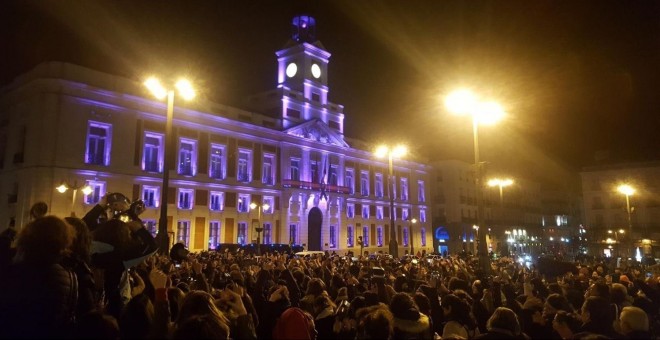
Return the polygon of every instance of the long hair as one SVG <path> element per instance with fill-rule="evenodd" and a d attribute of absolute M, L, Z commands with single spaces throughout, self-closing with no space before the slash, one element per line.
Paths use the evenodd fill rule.
<path fill-rule="evenodd" d="M 471 329 L 476 328 L 476 323 L 471 311 L 471 306 L 464 300 L 453 294 L 449 294 L 441 298 L 441 307 L 445 309 L 451 309 L 447 317 L 448 320 L 455 321 Z"/>
<path fill-rule="evenodd" d="M 57 263 L 69 248 L 74 238 L 74 229 L 62 219 L 54 216 L 46 216 L 32 221 L 22 228 L 17 241 L 18 259 L 28 263 L 39 263 L 48 264 Z"/>
<path fill-rule="evenodd" d="M 193 316 L 210 315 L 216 317 L 228 326 L 229 322 L 225 315 L 216 306 L 213 298 L 210 294 L 203 291 L 192 291 L 186 295 L 180 307 L 176 323 L 180 324 L 187 319 Z"/>
<path fill-rule="evenodd" d="M 66 217 L 65 221 L 75 229 L 75 236 L 70 248 L 73 255 L 84 262 L 89 263 L 90 261 L 90 255 L 91 235 L 87 226 L 83 220 L 75 217 Z"/>

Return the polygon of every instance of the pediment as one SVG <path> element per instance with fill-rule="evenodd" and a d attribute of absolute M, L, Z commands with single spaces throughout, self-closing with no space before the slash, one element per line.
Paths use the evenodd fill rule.
<path fill-rule="evenodd" d="M 350 147 L 344 140 L 342 135 L 332 129 L 322 121 L 318 119 L 311 120 L 285 130 L 287 134 L 295 136 L 320 143 L 333 145 L 343 147 Z"/>

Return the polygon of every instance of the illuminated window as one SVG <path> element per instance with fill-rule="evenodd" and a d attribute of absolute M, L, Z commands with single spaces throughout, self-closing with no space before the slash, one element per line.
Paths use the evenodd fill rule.
<path fill-rule="evenodd" d="M 289 243 L 292 245 L 296 245 L 298 244 L 297 231 L 297 224 L 290 224 L 289 227 Z"/>
<path fill-rule="evenodd" d="M 185 246 L 187 248 L 189 247 L 190 225 L 190 221 L 186 220 L 179 220 L 177 224 L 177 242 L 182 242 Z"/>
<path fill-rule="evenodd" d="M 251 173 L 250 169 L 252 168 L 252 163 L 251 159 L 252 157 L 252 153 L 250 150 L 240 149 L 238 154 L 237 175 L 237 181 L 247 183 L 251 181 Z"/>
<path fill-rule="evenodd" d="M 401 218 L 402 218 L 403 221 L 408 220 L 409 216 L 409 209 L 407 208 L 402 208 L 401 210 L 402 214 Z"/>
<path fill-rule="evenodd" d="M 409 242 L 409 231 L 407 227 L 404 227 L 403 230 L 403 244 L 404 246 L 408 246 Z"/>
<path fill-rule="evenodd" d="M 362 208 L 362 218 L 364 219 L 368 219 L 370 217 L 369 210 L 369 205 L 363 205 Z"/>
<path fill-rule="evenodd" d="M 239 194 L 238 199 L 237 211 L 242 213 L 246 213 L 249 211 L 250 199 L 250 195 L 248 194 Z"/>
<path fill-rule="evenodd" d="M 225 163 L 226 165 L 225 156 L 225 147 L 221 145 L 211 144 L 210 160 L 209 165 L 209 177 L 216 179 L 221 180 L 225 178 L 226 172 Z"/>
<path fill-rule="evenodd" d="M 87 137 L 87 141 L 85 159 L 86 164 L 100 165 L 105 166 L 109 165 L 110 160 L 111 138 L 111 125 L 107 124 L 90 121 L 88 126 Z"/>
<path fill-rule="evenodd" d="M 361 187 L 361 195 L 364 196 L 369 196 L 370 189 L 369 186 L 369 175 L 368 171 L 361 171 L 360 177 Z"/>
<path fill-rule="evenodd" d="M 347 218 L 354 218 L 355 214 L 355 205 L 351 203 L 349 203 L 348 205 L 347 203 L 347 208 L 346 212 L 347 214 Z"/>
<path fill-rule="evenodd" d="M 179 175 L 190 176 L 194 176 L 196 172 L 197 143 L 193 140 L 181 138 L 180 140 L 179 149 L 178 172 Z"/>
<path fill-rule="evenodd" d="M 243 245 L 247 244 L 247 223 L 245 222 L 239 222 L 238 225 L 237 244 Z"/>
<path fill-rule="evenodd" d="M 330 233 L 329 238 L 329 247 L 334 248 L 338 247 L 337 246 L 337 242 L 336 244 L 337 238 L 337 236 L 336 231 L 337 233 L 336 226 L 334 225 L 330 225 L 329 230 Z"/>
<path fill-rule="evenodd" d="M 376 197 L 381 198 L 383 197 L 383 175 L 379 173 L 375 174 L 375 193 Z"/>
<path fill-rule="evenodd" d="M 349 194 L 353 194 L 355 193 L 354 174 L 354 170 L 349 168 L 350 169 L 346 169 L 346 171 L 344 181 L 345 186 L 349 188 Z"/>
<path fill-rule="evenodd" d="M 142 187 L 142 199 L 145 203 L 145 207 L 156 208 L 159 206 L 159 187 L 153 186 L 146 186 L 146 185 Z"/>
<path fill-rule="evenodd" d="M 349 247 L 353 247 L 354 245 L 354 229 L 352 225 L 348 225 L 347 228 L 347 246 Z"/>
<path fill-rule="evenodd" d="M 299 173 L 300 165 L 300 159 L 295 158 L 291 158 L 293 159 L 290 159 L 290 179 L 294 181 L 300 181 L 300 171 Z"/>
<path fill-rule="evenodd" d="M 337 171 L 338 173 L 337 165 L 331 165 L 330 168 L 328 178 L 328 184 L 331 185 L 336 186 L 338 183 L 337 176 L 338 178 Z"/>
<path fill-rule="evenodd" d="M 424 209 L 420 209 L 420 213 L 419 211 L 420 217 L 420 222 L 426 222 L 427 218 L 426 220 L 426 213 Z"/>
<path fill-rule="evenodd" d="M 220 221 L 210 221 L 209 224 L 209 235 L 208 248 L 213 250 L 218 248 L 217 247 L 220 242 L 219 234 L 220 236 Z"/>
<path fill-rule="evenodd" d="M 272 244 L 272 224 L 268 222 L 267 222 L 263 224 L 263 243 L 266 244 Z"/>
<path fill-rule="evenodd" d="M 178 208 L 188 210 L 192 209 L 193 205 L 193 190 L 191 189 L 179 189 L 178 200 Z"/>
<path fill-rule="evenodd" d="M 142 166 L 144 171 L 157 173 L 161 173 L 163 168 L 163 157 L 164 153 L 163 142 L 164 138 L 162 134 L 155 133 L 151 132 L 145 132 L 144 138 Z"/>
<path fill-rule="evenodd" d="M 310 181 L 314 183 L 319 183 L 320 181 L 319 171 L 318 166 L 318 162 L 314 161 L 311 161 L 310 164 Z"/>
<path fill-rule="evenodd" d="M 210 194 L 210 200 L 209 209 L 212 211 L 220 211 L 224 210 L 224 193 L 222 192 L 217 192 L 211 191 Z"/>
<path fill-rule="evenodd" d="M 420 228 L 421 246 L 426 246 L 426 233 L 425 228 Z"/>
<path fill-rule="evenodd" d="M 378 247 L 382 247 L 384 242 L 383 241 L 383 228 L 382 226 L 378 226 L 376 230 L 377 234 L 377 243 Z"/>
<path fill-rule="evenodd" d="M 270 154 L 264 154 L 263 158 L 262 173 L 262 183 L 269 185 L 274 185 L 274 180 L 275 160 L 274 155 Z"/>
<path fill-rule="evenodd" d="M 400 179 L 401 193 L 401 200 L 403 201 L 407 201 L 408 199 L 408 179 L 406 178 L 402 178 Z"/>
<path fill-rule="evenodd" d="M 420 180 L 418 182 L 418 200 L 421 204 L 421 202 L 425 202 L 425 188 L 424 181 Z"/>
<path fill-rule="evenodd" d="M 264 196 L 262 200 L 262 206 L 264 206 L 264 208 L 262 212 L 265 214 L 273 214 L 275 208 L 274 203 L 274 197 L 272 196 Z M 266 210 L 265 206 L 269 206 L 268 207 Z"/>
<path fill-rule="evenodd" d="M 369 227 L 365 226 L 362 229 L 363 236 L 363 246 L 365 247 L 369 246 Z"/>
<path fill-rule="evenodd" d="M 92 188 L 92 192 L 88 195 L 84 195 L 84 200 L 85 204 L 92 205 L 98 203 L 105 194 L 106 183 L 101 181 L 87 181 L 87 185 Z"/>
<path fill-rule="evenodd" d="M 377 206 L 376 209 L 376 218 L 380 220 L 383 219 L 383 207 L 381 206 Z"/>

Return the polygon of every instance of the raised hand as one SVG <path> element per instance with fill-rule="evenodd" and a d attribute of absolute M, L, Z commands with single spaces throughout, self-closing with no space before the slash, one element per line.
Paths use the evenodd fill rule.
<path fill-rule="evenodd" d="M 152 270 L 149 274 L 149 278 L 151 282 L 155 289 L 162 288 L 166 288 L 167 286 L 168 277 L 166 274 L 159 270 Z"/>

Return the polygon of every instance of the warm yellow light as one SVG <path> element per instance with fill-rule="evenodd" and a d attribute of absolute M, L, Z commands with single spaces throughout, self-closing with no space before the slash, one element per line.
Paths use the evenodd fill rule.
<path fill-rule="evenodd" d="M 270 205 L 268 204 L 264 204 L 262 207 L 263 210 L 268 210 L 270 209 Z"/>
<path fill-rule="evenodd" d="M 389 148 L 387 146 L 383 145 L 379 146 L 378 146 L 375 152 L 375 156 L 378 158 L 383 158 L 387 156 L 389 152 Z"/>
<path fill-rule="evenodd" d="M 68 187 L 64 184 L 59 185 L 61 186 L 56 187 L 56 190 L 61 193 L 63 193 L 67 191 L 68 189 Z"/>
<path fill-rule="evenodd" d="M 146 80 L 144 84 L 155 97 L 160 100 L 164 99 L 167 95 L 167 91 L 160 83 L 158 79 L 154 77 L 151 77 Z"/>
<path fill-rule="evenodd" d="M 621 193 L 627 196 L 630 196 L 634 194 L 635 193 L 635 189 L 631 186 L 627 184 L 623 184 L 619 186 L 618 186 L 617 190 Z"/>
<path fill-rule="evenodd" d="M 480 229 L 479 228 L 479 226 L 475 225 L 473 225 L 473 229 L 476 230 Z"/>
<path fill-rule="evenodd" d="M 86 185 L 86 186 L 81 189 L 83 190 L 81 190 L 84 195 L 90 195 L 93 191 L 92 187 L 91 187 L 88 185 Z"/>
<path fill-rule="evenodd" d="M 184 79 L 180 79 L 175 85 L 178 90 L 179 90 L 179 94 L 186 100 L 190 100 L 194 98 L 196 94 L 194 89 L 193 89 L 192 85 L 189 81 Z"/>
<path fill-rule="evenodd" d="M 457 114 L 472 114 L 477 106 L 477 98 L 470 90 L 466 89 L 461 89 L 451 93 L 446 97 L 444 102 L 447 109 L 451 112 Z"/>
<path fill-rule="evenodd" d="M 410 220 L 412 221 L 411 222 L 414 224 L 418 221 L 416 220 L 418 219 L 414 218 Z"/>
<path fill-rule="evenodd" d="M 257 206 L 257 204 L 255 203 L 251 203 L 250 206 L 251 209 L 255 209 Z"/>
<path fill-rule="evenodd" d="M 494 102 L 485 102 L 483 103 L 479 103 L 474 113 L 474 118 L 477 122 L 485 124 L 493 124 L 497 122 L 503 118 L 505 113 L 501 105 Z"/>
<path fill-rule="evenodd" d="M 609 233 L 607 234 L 611 234 L 614 232 L 611 230 L 606 231 Z"/>
<path fill-rule="evenodd" d="M 402 157 L 407 153 L 407 149 L 406 147 L 402 145 L 397 145 L 392 152 L 393 157 L 397 158 Z"/>
<path fill-rule="evenodd" d="M 620 234 L 624 234 L 625 232 L 625 230 L 624 229 L 620 229 L 619 232 Z"/>
<path fill-rule="evenodd" d="M 495 178 L 493 179 L 492 179 L 487 182 L 488 186 L 492 187 L 497 186 L 505 187 L 513 184 L 513 180 L 511 179 L 503 179 Z"/>

